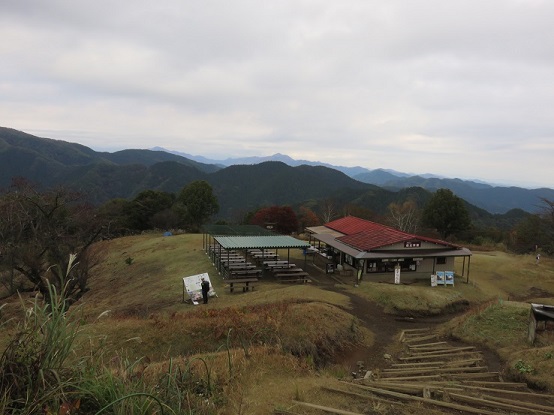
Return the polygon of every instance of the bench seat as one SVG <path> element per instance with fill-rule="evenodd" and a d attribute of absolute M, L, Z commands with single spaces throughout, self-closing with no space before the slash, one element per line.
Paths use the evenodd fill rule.
<path fill-rule="evenodd" d="M 284 279 L 289 278 L 291 279 L 303 277 L 307 277 L 310 275 L 306 272 L 304 271 L 296 271 L 294 272 L 281 272 L 275 273 L 275 277 L 280 279 Z"/>
<path fill-rule="evenodd" d="M 229 289 L 231 293 L 234 291 L 235 285 L 243 286 L 242 287 L 242 291 L 245 292 L 250 290 L 254 290 L 255 284 L 259 281 L 258 278 L 237 278 L 233 279 L 228 279 Z"/>
<path fill-rule="evenodd" d="M 281 279 L 280 282 L 283 283 L 300 283 L 304 284 L 306 283 L 310 283 L 311 281 L 309 278 L 305 277 L 299 277 L 295 278 L 289 278 Z"/>

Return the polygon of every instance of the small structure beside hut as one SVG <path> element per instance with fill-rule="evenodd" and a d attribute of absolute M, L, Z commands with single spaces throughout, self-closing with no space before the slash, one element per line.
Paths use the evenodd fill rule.
<path fill-rule="evenodd" d="M 554 306 L 547 305 L 541 304 L 536 304 L 532 303 L 530 313 L 528 335 L 528 341 L 531 345 L 535 343 L 537 331 L 539 330 L 539 323 L 543 322 L 542 327 L 542 331 L 547 329 L 548 322 L 554 322 Z"/>

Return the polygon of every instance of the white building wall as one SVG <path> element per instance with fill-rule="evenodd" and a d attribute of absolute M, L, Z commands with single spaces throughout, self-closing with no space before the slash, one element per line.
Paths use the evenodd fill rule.
<path fill-rule="evenodd" d="M 417 272 L 425 272 L 431 274 L 433 271 L 433 266 L 434 258 L 424 258 L 417 267 Z M 454 271 L 454 265 L 455 257 L 446 257 L 446 264 L 435 264 L 434 271 Z"/>

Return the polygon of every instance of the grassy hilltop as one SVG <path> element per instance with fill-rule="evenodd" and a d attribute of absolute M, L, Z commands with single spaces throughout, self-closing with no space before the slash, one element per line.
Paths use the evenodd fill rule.
<path fill-rule="evenodd" d="M 358 288 L 345 276 L 343 285 L 323 274 L 314 274 L 313 284 L 286 286 L 270 279 L 261 281 L 253 292 L 230 293 L 202 248 L 202 235 L 142 235 L 100 242 L 95 247 L 100 261 L 93 271 L 89 283 L 90 291 L 70 309 L 71 318 L 78 326 L 71 350 L 60 372 L 85 365 L 99 380 L 96 385 L 81 372 L 82 413 L 94 413 L 117 398 L 139 392 L 145 395 L 140 398 L 130 398 L 103 413 L 260 414 L 276 413 L 319 414 L 321 410 L 296 407 L 293 400 L 304 400 L 356 412 L 352 398 L 329 391 L 348 378 L 357 361 L 364 360 L 368 369 L 384 365 L 383 352 L 395 353 L 387 349 L 402 327 L 409 327 L 408 317 L 425 322 L 426 316 L 433 316 L 444 334 L 494 350 L 501 359 L 506 374 L 520 377 L 533 384 L 554 392 L 554 347 L 550 338 L 544 334 L 533 348 L 526 343 L 530 302 L 554 304 L 554 262 L 546 257 L 537 266 L 531 256 L 515 256 L 500 252 L 475 252 L 471 260 L 469 283 L 457 277 L 455 287 L 430 287 L 428 279 L 397 285 L 377 280 L 364 281 Z M 205 305 L 194 306 L 183 302 L 182 277 L 208 272 L 218 296 Z M 17 330 L 15 320 L 5 321 L 10 317 L 20 317 L 21 303 L 15 298 L 0 309 L 3 328 L 0 338 L 2 351 Z M 301 252 L 291 251 L 295 262 L 304 265 Z M 142 399 L 142 413 L 130 403 Z M 374 413 L 389 413 L 385 407 L 373 407 Z M 318 272 L 307 263 L 310 273 Z M 443 413 L 425 409 L 425 413 Z"/>

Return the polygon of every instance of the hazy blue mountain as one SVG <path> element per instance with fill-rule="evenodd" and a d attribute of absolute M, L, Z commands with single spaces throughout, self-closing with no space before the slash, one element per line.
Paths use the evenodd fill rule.
<path fill-rule="evenodd" d="M 154 147 L 153 150 L 158 150 L 165 151 L 183 156 L 196 161 L 213 164 L 221 166 L 244 165 L 249 165 L 258 164 L 270 161 L 275 161 L 282 162 L 290 166 L 294 167 L 302 165 L 317 166 L 322 166 L 334 169 L 340 171 L 351 177 L 370 171 L 368 169 L 358 166 L 354 167 L 338 166 L 316 161 L 300 160 L 296 160 L 286 155 L 278 153 L 268 156 L 254 156 L 238 158 L 229 158 L 222 160 L 208 159 L 202 156 L 197 156 L 165 149 L 161 147 Z"/>
<path fill-rule="evenodd" d="M 270 156 L 259 157 L 230 158 L 223 160 L 213 160 L 187 154 L 175 152 L 194 160 L 215 164 L 221 166 L 244 165 L 251 165 L 271 161 L 278 161 L 291 166 L 307 165 L 312 166 L 322 166 L 337 170 L 359 181 L 393 190 L 415 187 L 421 187 L 432 192 L 442 188 L 451 189 L 453 193 L 471 203 L 492 213 L 504 213 L 514 209 L 522 209 L 528 212 L 536 212 L 542 197 L 552 201 L 554 190 L 545 188 L 539 189 L 528 189 L 516 187 L 509 187 L 497 186 L 478 180 L 465 180 L 440 177 L 431 173 L 416 175 L 400 172 L 394 170 L 377 168 L 373 170 L 361 167 L 350 167 L 336 166 L 325 163 L 302 160 L 296 160 L 286 155 L 278 153 Z M 169 151 L 161 148 L 155 148 L 160 150 Z"/>
<path fill-rule="evenodd" d="M 418 186 L 433 192 L 441 188 L 450 189 L 454 194 L 472 204 L 493 213 L 505 213 L 513 209 L 522 209 L 528 212 L 537 212 L 540 208 L 542 198 L 554 201 L 554 190 L 546 188 L 530 189 L 515 187 L 509 187 L 495 186 L 481 182 L 457 179 L 435 178 L 427 178 L 419 176 L 399 177 L 374 171 L 356 176 L 356 179 L 367 183 L 375 184 L 392 190 Z"/>

